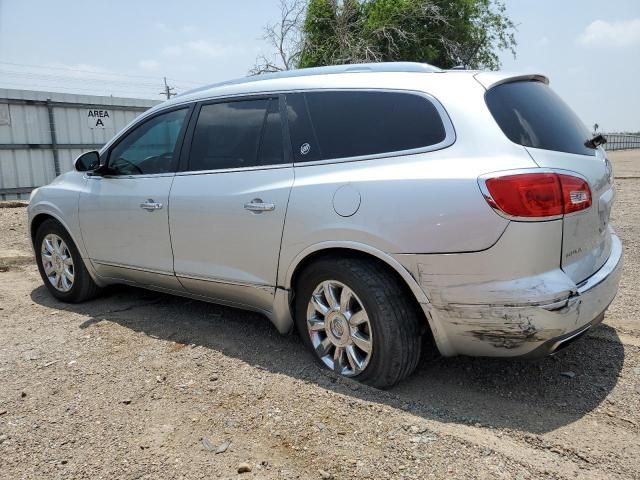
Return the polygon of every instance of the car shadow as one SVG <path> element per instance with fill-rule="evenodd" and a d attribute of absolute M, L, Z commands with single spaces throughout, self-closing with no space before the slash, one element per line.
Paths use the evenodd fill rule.
<path fill-rule="evenodd" d="M 259 314 L 129 287 L 113 287 L 103 296 L 93 301 L 81 304 L 67 304 L 56 301 L 42 285 L 31 292 L 34 303 L 89 316 L 78 328 L 87 329 L 100 322 L 109 321 L 158 339 L 202 346 L 272 372 L 294 377 L 346 395 L 399 408 L 428 419 L 511 429 L 540 434 L 574 422 L 598 406 L 615 386 L 624 361 L 624 348 L 614 329 L 604 324 L 555 356 L 536 361 L 459 357 L 423 361 L 412 376 L 391 389 L 384 391 L 361 385 L 318 367 L 297 336 L 281 336 L 265 317 Z"/>

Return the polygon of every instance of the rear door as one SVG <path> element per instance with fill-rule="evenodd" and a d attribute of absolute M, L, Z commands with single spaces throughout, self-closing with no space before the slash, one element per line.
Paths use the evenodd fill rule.
<path fill-rule="evenodd" d="M 185 154 L 186 165 L 176 176 L 171 190 L 169 220 L 173 248 L 175 273 L 187 291 L 221 301 L 268 310 L 272 308 L 283 227 L 290 191 L 294 179 L 293 167 L 284 148 L 279 96 L 218 101 L 201 105 L 190 128 L 192 139 Z"/>
<path fill-rule="evenodd" d="M 565 170 L 577 173 L 588 181 L 592 195 L 592 205 L 587 209 L 565 215 L 563 222 L 563 239 L 561 265 L 564 271 L 577 283 L 589 277 L 605 263 L 610 253 L 611 241 L 609 230 L 609 218 L 614 196 L 611 166 L 602 148 L 590 148 L 584 143 L 592 136 L 577 116 L 543 81 L 530 80 L 505 83 L 489 89 L 486 95 L 487 104 L 497 122 L 507 136 L 513 141 L 524 146 L 539 167 Z"/>

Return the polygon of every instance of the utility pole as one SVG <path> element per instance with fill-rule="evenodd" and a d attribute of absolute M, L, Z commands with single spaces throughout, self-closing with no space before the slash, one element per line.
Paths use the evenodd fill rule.
<path fill-rule="evenodd" d="M 173 91 L 176 88 L 168 86 L 166 77 L 163 77 L 164 81 L 164 91 L 160 92 L 159 91 L 159 95 L 165 95 L 168 101 L 172 96 L 176 96 L 178 94 Z"/>

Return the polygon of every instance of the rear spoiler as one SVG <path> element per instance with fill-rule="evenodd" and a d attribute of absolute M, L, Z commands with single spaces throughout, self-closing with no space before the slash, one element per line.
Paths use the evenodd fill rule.
<path fill-rule="evenodd" d="M 501 84 L 519 81 L 539 81 L 549 85 L 549 79 L 545 76 L 541 74 L 516 74 L 505 72 L 497 71 L 495 72 L 481 72 L 474 75 L 474 78 L 487 90 Z"/>

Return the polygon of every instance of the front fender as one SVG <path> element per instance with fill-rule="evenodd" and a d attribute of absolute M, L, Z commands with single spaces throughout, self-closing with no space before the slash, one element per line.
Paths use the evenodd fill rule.
<path fill-rule="evenodd" d="M 83 259 L 87 257 L 77 219 L 77 213 L 70 218 L 66 215 L 64 211 L 55 204 L 49 201 L 41 201 L 32 206 L 30 205 L 28 211 L 28 217 L 29 230 L 32 241 L 35 233 L 32 229 L 34 220 L 41 215 L 45 215 L 53 218 L 61 224 L 69 234 L 80 253 Z M 33 245 L 34 250 L 35 252 L 35 245 Z"/>
<path fill-rule="evenodd" d="M 61 224 L 69 234 L 77 248 L 91 277 L 98 286 L 104 287 L 106 284 L 96 273 L 86 251 L 79 226 L 77 202 L 76 201 L 75 209 L 67 211 L 67 209 L 63 208 L 49 200 L 42 200 L 38 199 L 38 195 L 33 195 L 28 208 L 28 219 L 29 231 L 34 251 L 36 254 L 36 247 L 33 243 L 33 237 L 35 232 L 32 232 L 32 226 L 35 219 L 39 216 L 44 215 L 53 218 Z"/>

